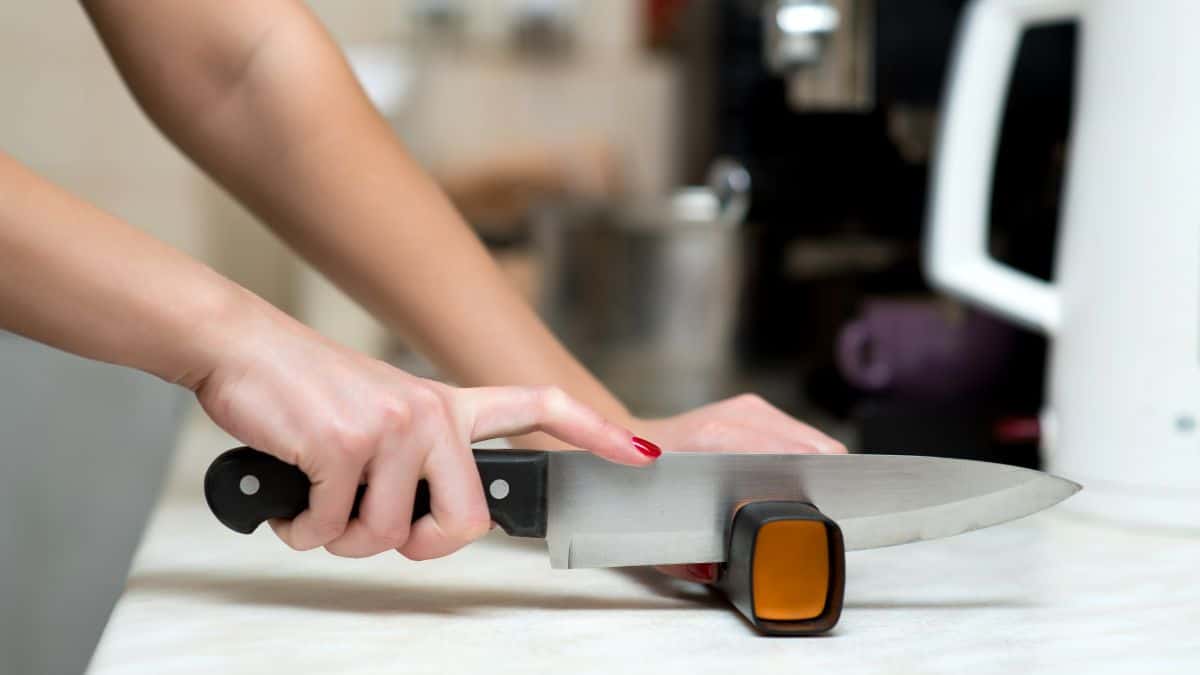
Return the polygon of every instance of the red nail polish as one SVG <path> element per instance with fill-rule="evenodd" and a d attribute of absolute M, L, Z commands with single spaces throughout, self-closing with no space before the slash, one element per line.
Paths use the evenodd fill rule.
<path fill-rule="evenodd" d="M 638 451 L 647 456 L 653 458 L 657 458 L 662 455 L 662 451 L 660 447 L 649 441 L 636 436 L 632 438 L 633 445 Z"/>
<path fill-rule="evenodd" d="M 716 580 L 717 572 L 716 564 L 712 563 L 704 564 L 689 564 L 685 566 L 687 573 L 695 580 L 704 583 L 710 583 Z"/>

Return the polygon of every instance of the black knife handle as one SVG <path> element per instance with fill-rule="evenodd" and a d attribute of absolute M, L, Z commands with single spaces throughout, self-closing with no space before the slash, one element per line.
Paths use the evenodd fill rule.
<path fill-rule="evenodd" d="M 308 508 L 310 480 L 299 468 L 250 447 L 239 447 L 224 452 L 215 459 L 207 470 L 204 484 L 205 496 L 210 509 L 220 522 L 236 532 L 248 534 L 269 518 L 292 519 Z M 546 534 L 548 457 L 546 452 L 521 450 L 475 450 L 474 454 L 492 519 L 511 536 L 543 538 Z M 430 512 L 430 493 L 427 481 L 421 480 L 417 487 L 412 517 L 414 521 Z M 356 495 L 350 518 L 356 518 L 363 497 L 370 485 L 361 485 Z"/>

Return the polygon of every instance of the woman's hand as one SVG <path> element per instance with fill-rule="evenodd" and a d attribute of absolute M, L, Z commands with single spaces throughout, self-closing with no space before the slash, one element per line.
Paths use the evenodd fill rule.
<path fill-rule="evenodd" d="M 634 422 L 636 427 L 661 442 L 668 451 L 693 452 L 843 454 L 848 450 L 842 443 L 783 412 L 755 394 L 743 394 L 738 396 L 700 407 L 672 417 Z"/>
<path fill-rule="evenodd" d="M 660 441 L 668 451 L 825 454 L 845 454 L 847 448 L 840 442 L 782 412 L 757 395 L 744 394 L 668 418 L 635 422 L 634 427 Z M 660 566 L 659 570 L 672 576 L 703 583 L 716 581 L 717 567 L 715 563 L 697 563 L 686 565 Z"/>
<path fill-rule="evenodd" d="M 391 549 L 417 560 L 447 555 L 488 532 L 492 523 L 469 444 L 474 441 L 541 430 L 572 446 L 587 449 L 606 459 L 634 466 L 650 464 L 660 451 L 552 387 L 489 387 L 461 389 L 417 377 L 333 344 L 283 316 L 261 320 L 242 335 L 195 391 L 201 404 L 216 423 L 241 441 L 299 467 L 311 480 L 310 508 L 291 521 L 272 521 L 277 536 L 298 551 L 323 546 L 334 554 L 350 557 L 369 556 Z M 420 478 L 428 479 L 431 491 L 431 514 L 411 523 L 415 487 Z M 359 482 L 368 483 L 357 520 L 348 519 Z"/>

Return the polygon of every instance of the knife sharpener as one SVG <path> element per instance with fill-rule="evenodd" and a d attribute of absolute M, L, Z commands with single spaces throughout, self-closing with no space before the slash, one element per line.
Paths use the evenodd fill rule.
<path fill-rule="evenodd" d="M 825 633 L 836 625 L 842 611 L 845 579 L 845 552 L 842 534 L 837 524 L 809 503 L 794 501 L 759 501 L 745 504 L 736 510 L 730 529 L 727 558 L 716 586 L 761 634 L 775 636 L 801 636 Z"/>

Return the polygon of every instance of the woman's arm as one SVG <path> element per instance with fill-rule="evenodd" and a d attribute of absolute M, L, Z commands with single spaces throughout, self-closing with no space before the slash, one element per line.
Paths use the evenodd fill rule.
<path fill-rule="evenodd" d="M 445 555 L 487 532 L 490 517 L 469 448 L 472 440 L 541 430 L 615 461 L 641 466 L 653 460 L 655 449 L 553 388 L 494 387 L 458 389 L 421 379 L 335 345 L 199 263 L 43 181 L 0 152 L 0 327 L 87 357 L 137 368 L 192 389 L 212 419 L 236 438 L 302 468 L 313 482 L 309 509 L 292 522 L 273 524 L 282 539 L 297 549 L 324 546 L 338 555 L 361 556 L 396 548 L 411 558 Z M 430 481 L 432 514 L 410 525 L 413 489 L 422 476 Z M 359 519 L 348 522 L 354 492 L 364 475 L 369 483 Z"/>
<path fill-rule="evenodd" d="M 303 4 L 294 0 L 260 0 L 242 3 L 213 0 L 85 0 L 84 5 L 123 75 L 147 114 L 172 140 L 307 259 L 464 385 L 553 384 L 605 415 L 678 449 L 724 451 L 845 452 L 843 445 L 753 396 L 737 397 L 664 420 L 638 420 L 556 340 L 514 290 L 433 181 L 418 168 L 363 93 L 335 44 Z M 540 434 L 520 439 L 533 448 L 558 444 Z M 675 569 L 675 573 L 704 581 L 704 576 Z"/>
<path fill-rule="evenodd" d="M 698 450 L 845 451 L 841 444 L 752 396 L 722 402 L 667 420 L 638 420 L 560 344 L 513 288 L 435 183 L 413 161 L 362 91 L 336 45 L 303 4 L 294 0 L 258 0 L 250 4 L 204 0 L 93 0 L 85 3 L 112 56 L 144 109 L 166 134 L 304 256 L 380 318 L 409 339 L 457 381 L 469 385 L 556 385 L 610 418 L 659 437 L 670 446 Z M 553 445 L 546 437 L 520 439 L 530 446 Z"/>
<path fill-rule="evenodd" d="M 235 328 L 245 312 L 260 301 L 207 267 L 39 178 L 9 157 L 0 152 L 0 327 L 79 355 L 143 370 L 194 390 L 212 369 L 222 352 L 230 348 L 228 328 Z"/>
<path fill-rule="evenodd" d="M 236 3 L 207 0 L 164 0 L 153 3 L 124 0 L 91 0 L 84 4 L 135 96 L 155 123 L 179 146 L 308 260 L 431 358 L 463 385 L 555 384 L 614 420 L 628 420 L 628 412 L 549 332 L 508 281 L 435 183 L 416 165 L 362 91 L 336 45 L 302 3 L 288 0 Z"/>

